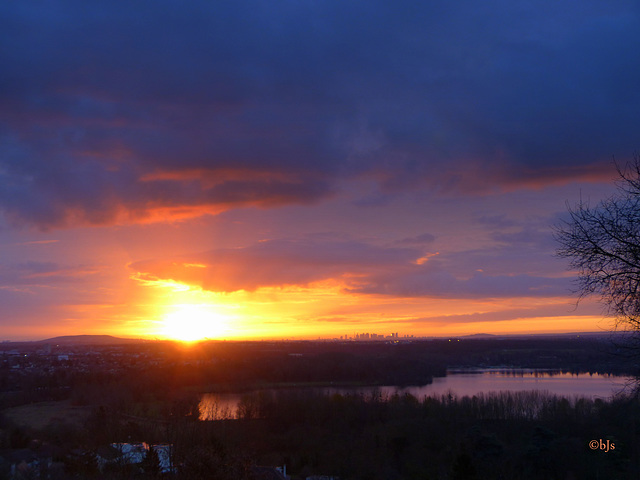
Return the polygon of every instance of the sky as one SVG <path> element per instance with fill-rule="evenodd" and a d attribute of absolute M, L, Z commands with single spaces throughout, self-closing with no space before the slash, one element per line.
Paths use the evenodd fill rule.
<path fill-rule="evenodd" d="M 576 306 L 575 275 L 556 254 L 552 228 L 567 217 L 567 207 L 583 199 L 595 203 L 613 193 L 614 159 L 624 164 L 640 149 L 640 37 L 637 1 L 509 1 L 249 0 L 221 2 L 43 0 L 0 4 L 0 340 L 33 340 L 69 334 L 100 334 L 152 338 L 332 338 L 364 332 L 421 336 L 598 331 L 612 326 L 597 302 L 587 299 Z"/>

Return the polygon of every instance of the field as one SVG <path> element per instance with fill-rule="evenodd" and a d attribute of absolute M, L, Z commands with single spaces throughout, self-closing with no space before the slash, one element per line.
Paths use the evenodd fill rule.
<path fill-rule="evenodd" d="M 39 402 L 7 409 L 3 411 L 4 416 L 11 420 L 14 424 L 37 430 L 42 429 L 48 425 L 56 423 L 65 423 L 79 426 L 84 423 L 91 411 L 91 407 L 83 406 L 74 406 L 68 401 L 54 401 L 52 402 Z"/>

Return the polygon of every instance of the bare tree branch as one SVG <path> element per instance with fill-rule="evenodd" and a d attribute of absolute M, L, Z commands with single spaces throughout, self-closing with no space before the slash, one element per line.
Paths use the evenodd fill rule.
<path fill-rule="evenodd" d="M 555 228 L 555 237 L 559 244 L 556 255 L 569 259 L 569 267 L 578 271 L 577 281 L 579 300 L 593 294 L 599 295 L 609 314 L 613 316 L 618 326 L 624 326 L 640 334 L 640 155 L 635 155 L 633 161 L 623 167 L 616 163 L 616 169 L 620 178 L 616 181 L 617 194 L 601 202 L 593 207 L 587 202 L 580 200 L 574 208 L 567 204 L 570 219 Z"/>

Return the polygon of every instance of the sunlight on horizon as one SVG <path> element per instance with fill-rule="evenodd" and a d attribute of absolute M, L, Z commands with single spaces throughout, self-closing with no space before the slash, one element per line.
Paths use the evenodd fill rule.
<path fill-rule="evenodd" d="M 172 306 L 170 311 L 165 313 L 161 321 L 161 326 L 158 333 L 170 339 L 188 342 L 198 341 L 206 339 L 213 339 L 222 338 L 230 332 L 230 318 L 217 311 L 215 306 L 204 304 L 178 304 Z"/>
<path fill-rule="evenodd" d="M 342 283 L 334 280 L 315 282 L 305 286 L 263 287 L 253 291 L 217 292 L 208 291 L 197 285 L 169 280 L 148 279 L 133 275 L 132 279 L 146 291 L 145 304 L 138 304 L 138 321 L 132 321 L 128 334 L 167 339 L 190 343 L 207 340 L 308 339 L 349 337 L 366 332 L 382 335 L 398 332 L 403 336 L 434 337 L 485 334 L 503 335 L 507 334 L 584 332 L 601 330 L 601 317 L 589 315 L 542 316 L 528 317 L 531 308 L 538 306 L 545 307 L 547 311 L 562 307 L 566 300 L 562 298 L 544 299 L 518 298 L 506 299 L 475 299 L 462 304 L 457 299 L 436 299 L 399 298 L 382 295 L 365 297 L 348 291 Z M 503 319 L 506 311 L 514 318 Z"/>

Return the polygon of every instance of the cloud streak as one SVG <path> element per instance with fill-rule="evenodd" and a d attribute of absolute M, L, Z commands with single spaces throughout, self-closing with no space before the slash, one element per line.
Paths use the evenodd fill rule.
<path fill-rule="evenodd" d="M 254 291 L 261 288 L 299 286 L 308 286 L 316 282 L 331 280 L 342 286 L 344 293 L 363 295 L 381 295 L 401 297 L 474 298 L 536 297 L 564 296 L 568 293 L 568 279 L 525 274 L 485 274 L 474 271 L 469 277 L 456 277 L 443 268 L 446 261 L 434 257 L 422 248 L 380 246 L 358 241 L 319 241 L 309 238 L 300 240 L 290 239 L 269 240 L 243 248 L 213 250 L 199 254 L 136 262 L 130 265 L 139 281 L 164 281 L 179 282 L 214 292 Z"/>

